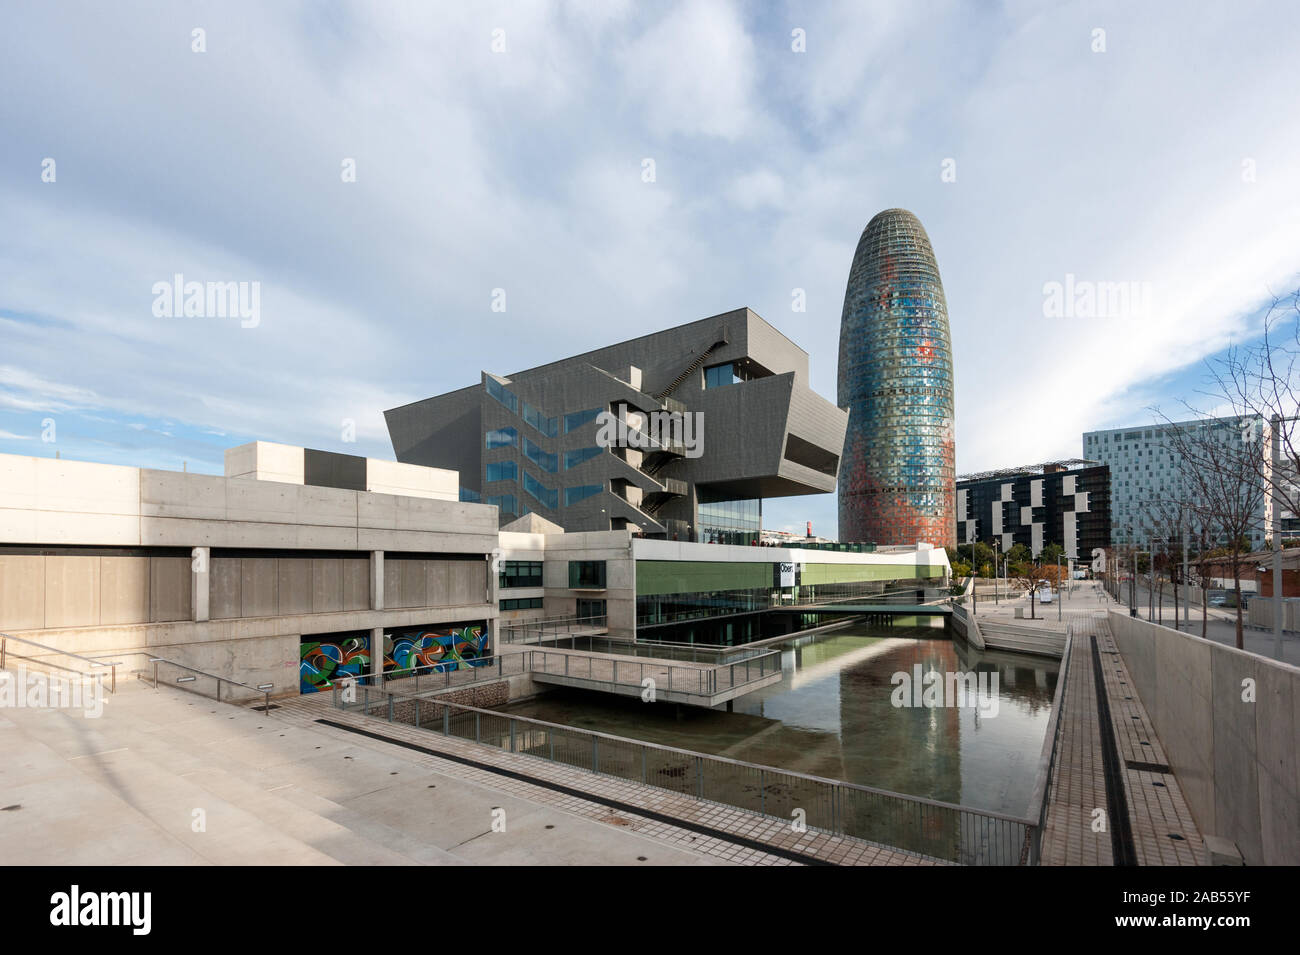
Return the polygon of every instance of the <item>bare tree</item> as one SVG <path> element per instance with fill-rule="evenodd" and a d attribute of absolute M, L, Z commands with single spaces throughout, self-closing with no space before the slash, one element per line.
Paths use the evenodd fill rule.
<path fill-rule="evenodd" d="M 1170 423 L 1169 443 L 1182 460 L 1181 472 L 1187 489 L 1187 505 L 1209 539 L 1221 545 L 1222 558 L 1231 568 L 1236 598 L 1236 646 L 1243 649 L 1243 627 L 1241 589 L 1241 573 L 1249 553 L 1251 533 L 1259 528 L 1261 509 L 1269 486 L 1262 478 L 1258 459 L 1264 454 L 1259 429 L 1242 430 L 1235 421 L 1202 417 L 1182 424 Z"/>
<path fill-rule="evenodd" d="M 1251 345 L 1230 347 L 1223 356 L 1209 363 L 1214 388 L 1213 399 L 1228 402 L 1237 416 L 1244 419 L 1258 418 L 1276 428 L 1280 447 L 1280 467 L 1273 470 L 1270 455 L 1265 454 L 1253 461 L 1258 477 L 1276 497 L 1281 509 L 1300 516 L 1300 326 L 1300 325 L 1300 288 L 1286 295 L 1274 298 L 1265 315 L 1261 340 Z M 1280 515 L 1274 515 L 1275 522 L 1280 525 Z"/>
<path fill-rule="evenodd" d="M 1179 572 L 1182 544 L 1186 535 L 1190 535 L 1194 518 L 1184 486 L 1178 485 L 1170 489 L 1168 496 L 1148 502 L 1146 509 L 1146 516 L 1154 549 L 1158 546 L 1159 550 L 1152 554 L 1152 562 L 1161 564 L 1168 571 L 1173 591 L 1174 622 L 1176 630 L 1178 625 L 1178 599 L 1180 576 Z M 1163 615 L 1163 580 L 1160 578 L 1158 604 L 1161 623 Z"/>

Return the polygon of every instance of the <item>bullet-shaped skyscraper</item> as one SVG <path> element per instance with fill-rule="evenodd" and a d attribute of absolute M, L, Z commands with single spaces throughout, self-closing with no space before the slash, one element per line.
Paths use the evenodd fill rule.
<path fill-rule="evenodd" d="M 839 540 L 910 546 L 923 541 L 938 546 L 956 546 L 953 360 L 946 302 L 935 256 L 928 235 L 916 216 L 904 209 L 889 209 L 874 215 L 862 233 L 851 266 L 842 313 L 838 373 L 838 405 L 850 412 L 839 476 Z"/>

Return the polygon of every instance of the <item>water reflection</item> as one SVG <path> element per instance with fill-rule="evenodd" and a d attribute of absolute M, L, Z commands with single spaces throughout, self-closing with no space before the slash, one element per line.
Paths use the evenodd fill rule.
<path fill-rule="evenodd" d="M 971 806 L 1017 814 L 1026 812 L 1057 679 L 1058 661 L 1002 652 L 984 653 L 954 642 L 929 625 L 887 627 L 855 627 L 782 646 L 783 682 L 735 700 L 734 711 L 644 704 L 637 700 L 567 689 L 505 707 L 510 713 Z M 974 707 L 895 707 L 891 701 L 896 672 L 912 673 L 915 665 L 943 673 L 972 670 L 997 676 L 996 715 L 983 715 Z"/>

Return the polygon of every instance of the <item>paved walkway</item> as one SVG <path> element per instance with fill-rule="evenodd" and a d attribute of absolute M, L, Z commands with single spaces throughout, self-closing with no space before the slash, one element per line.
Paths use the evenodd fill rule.
<path fill-rule="evenodd" d="M 77 711 L 18 707 L 0 710 L 0 831 L 0 857 L 6 864 L 45 865 L 423 865 L 510 864 L 530 865 L 699 865 L 731 860 L 637 831 L 502 792 L 502 788 L 438 770 L 408 751 L 313 725 L 275 708 L 270 714 L 210 700 L 170 686 L 154 690 L 131 681 L 107 701 L 102 717 L 90 720 Z M 493 808 L 506 811 L 506 832 L 492 831 Z"/>
<path fill-rule="evenodd" d="M 1205 858 L 1202 840 L 1153 728 L 1110 633 L 1107 619 L 1098 611 L 1072 620 L 1073 639 L 1060 719 L 1057 760 L 1053 770 L 1043 849 L 1045 865 L 1117 865 L 1113 829 L 1127 830 L 1132 865 L 1198 865 Z M 1108 796 L 1105 733 L 1113 740 L 1117 761 L 1111 766 Z M 1104 711 L 1097 693 L 1095 648 L 1099 652 L 1106 706 Z M 1106 823 L 1104 830 L 1097 830 L 1098 818 Z M 1123 818 L 1115 818 L 1116 802 Z"/>
<path fill-rule="evenodd" d="M 325 699 L 309 696 L 285 701 L 281 718 L 319 727 L 321 718 L 387 737 L 394 743 L 374 742 L 379 746 L 407 744 L 435 752 L 416 755 L 418 760 L 441 773 L 479 783 L 528 800 L 653 837 L 670 846 L 697 851 L 726 862 L 757 865 L 827 864 L 842 865 L 934 865 L 942 862 L 859 840 L 815 831 L 795 832 L 790 822 L 587 771 L 545 760 L 366 716 L 356 712 L 335 710 Z M 440 758 L 436 753 L 485 765 L 527 778 L 511 778 L 494 771 Z M 599 800 L 612 800 L 634 808 L 614 810 Z M 714 830 L 713 835 L 699 832 L 697 826 Z M 330 732 L 344 733 L 348 731 L 326 728 Z"/>
<path fill-rule="evenodd" d="M 10 708 L 0 712 L 0 858 L 10 864 L 115 865 L 119 864 L 658 865 L 745 864 L 922 865 L 931 860 L 857 840 L 814 832 L 794 833 L 790 823 L 430 733 L 332 709 L 326 694 L 276 701 L 270 713 L 213 701 L 172 686 L 153 689 L 130 680 L 106 702 L 102 716 L 89 719 L 78 710 Z M 385 741 L 317 722 L 321 718 L 393 738 Z M 504 812 L 505 831 L 493 831 L 495 810 Z"/>

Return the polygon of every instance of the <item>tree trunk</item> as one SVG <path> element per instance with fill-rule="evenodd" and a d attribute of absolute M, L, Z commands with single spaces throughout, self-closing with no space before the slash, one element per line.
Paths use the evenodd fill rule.
<path fill-rule="evenodd" d="M 1203 640 L 1207 638 L 1208 609 L 1208 590 L 1204 576 L 1202 573 L 1200 581 L 1200 585 L 1202 592 L 1202 635 Z"/>
<path fill-rule="evenodd" d="M 1179 599 L 1178 576 L 1177 570 L 1171 570 L 1171 582 L 1173 594 L 1173 612 L 1175 629 L 1179 629 Z"/>
<path fill-rule="evenodd" d="M 1243 620 L 1240 579 L 1240 570 L 1238 565 L 1234 562 L 1233 566 L 1234 584 L 1234 588 L 1236 599 L 1236 642 L 1235 644 L 1238 649 L 1244 649 L 1243 634 Z"/>

